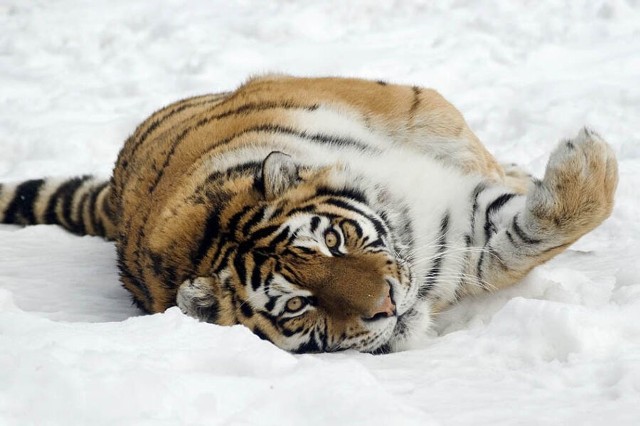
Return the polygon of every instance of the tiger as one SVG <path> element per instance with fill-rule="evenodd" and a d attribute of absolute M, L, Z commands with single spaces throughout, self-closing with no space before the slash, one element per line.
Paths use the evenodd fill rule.
<path fill-rule="evenodd" d="M 253 77 L 233 91 L 186 98 L 158 110 L 139 125 L 122 147 L 109 180 L 89 175 L 63 179 L 36 179 L 0 185 L 0 220 L 7 225 L 58 224 L 74 234 L 99 236 L 116 243 L 119 278 L 135 303 L 145 313 L 160 313 L 174 306 L 200 321 L 226 326 L 243 324 L 259 337 L 293 353 L 326 352 L 353 350 L 376 354 L 411 349 L 432 334 L 434 316 L 464 297 L 494 292 L 517 283 L 535 267 L 556 256 L 611 215 L 618 178 L 616 157 L 611 147 L 594 131 L 585 127 L 574 137 L 562 140 L 551 154 L 543 178 L 535 178 L 516 166 L 499 164 L 474 134 L 459 111 L 434 89 L 353 78 L 328 77 L 306 78 L 276 74 Z"/>

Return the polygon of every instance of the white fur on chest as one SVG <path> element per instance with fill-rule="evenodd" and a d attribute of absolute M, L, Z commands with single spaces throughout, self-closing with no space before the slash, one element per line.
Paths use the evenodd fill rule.
<path fill-rule="evenodd" d="M 463 174 L 461 170 L 444 164 L 443 160 L 436 160 L 406 141 L 394 141 L 388 136 L 372 130 L 363 121 L 352 115 L 326 109 L 321 109 L 312 113 L 300 112 L 295 114 L 298 126 L 311 134 L 323 134 L 356 141 L 372 149 L 363 150 L 348 146 L 325 145 L 305 143 L 299 153 L 305 163 L 320 165 L 342 163 L 355 175 L 365 177 L 365 182 L 373 186 L 380 185 L 386 187 L 394 198 L 399 198 L 408 206 L 414 233 L 413 270 L 418 279 L 424 279 L 437 257 L 441 258 L 439 268 L 439 277 L 433 289 L 433 297 L 448 300 L 453 299 L 463 271 L 466 251 L 465 236 L 469 230 L 472 191 L 483 178 L 476 176 Z M 442 222 L 446 215 L 448 220 L 445 238 L 446 246 L 444 254 L 439 244 Z M 438 140 L 439 145 L 443 144 L 442 140 Z"/>

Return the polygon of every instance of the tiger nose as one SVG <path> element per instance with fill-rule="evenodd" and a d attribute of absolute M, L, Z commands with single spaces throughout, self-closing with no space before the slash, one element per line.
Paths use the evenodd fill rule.
<path fill-rule="evenodd" d="M 382 298 L 382 302 L 376 307 L 372 310 L 368 316 L 363 316 L 364 319 L 369 321 L 392 316 L 396 314 L 395 304 L 392 297 L 391 287 L 387 283 L 386 295 Z"/>

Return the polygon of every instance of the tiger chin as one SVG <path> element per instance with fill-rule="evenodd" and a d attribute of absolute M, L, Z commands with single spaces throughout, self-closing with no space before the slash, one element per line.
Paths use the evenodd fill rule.
<path fill-rule="evenodd" d="M 433 314 L 466 296 L 495 291 L 520 281 L 531 269 L 557 255 L 611 214 L 617 181 L 617 162 L 611 149 L 598 134 L 584 127 L 574 138 L 562 140 L 551 154 L 544 176 L 538 180 L 514 166 L 502 167 L 472 133 L 461 114 L 437 92 L 424 88 L 345 78 L 300 78 L 272 75 L 252 79 L 234 91 L 185 99 L 158 110 L 137 127 L 120 152 L 110 182 L 87 176 L 68 179 L 38 179 L 0 186 L 0 218 L 3 224 L 57 224 L 79 235 L 96 235 L 115 241 L 121 280 L 138 307 L 149 313 L 163 312 L 172 305 L 200 320 L 222 325 L 244 324 L 260 337 L 295 353 L 348 350 L 381 353 L 411 348 L 428 336 Z"/>

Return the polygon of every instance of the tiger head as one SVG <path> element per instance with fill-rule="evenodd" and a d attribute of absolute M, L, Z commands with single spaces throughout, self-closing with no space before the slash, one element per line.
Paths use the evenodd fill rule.
<path fill-rule="evenodd" d="M 389 350 L 394 338 L 404 329 L 403 318 L 412 316 L 417 290 L 409 264 L 401 254 L 407 250 L 403 237 L 397 236 L 399 227 L 407 234 L 411 227 L 399 219 L 399 215 L 383 209 L 371 200 L 378 197 L 359 188 L 356 182 L 345 182 L 345 176 L 334 168 L 302 170 L 288 155 L 273 151 L 264 161 L 254 184 L 261 194 L 262 201 L 234 216 L 231 233 L 233 237 L 223 263 L 208 278 L 189 281 L 179 289 L 178 303 L 184 310 L 200 317 L 208 309 L 213 308 L 214 314 L 208 316 L 210 321 L 223 324 L 243 323 L 258 335 L 284 349 L 298 353 L 353 349 L 366 352 L 384 352 Z M 247 229 L 246 235 L 239 235 L 238 229 Z M 205 296 L 215 290 L 215 299 Z"/>

